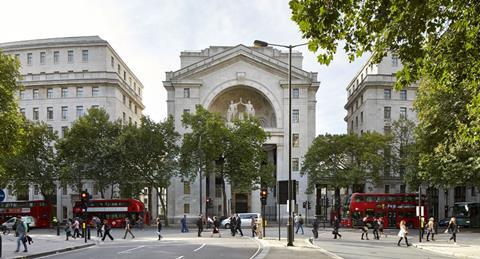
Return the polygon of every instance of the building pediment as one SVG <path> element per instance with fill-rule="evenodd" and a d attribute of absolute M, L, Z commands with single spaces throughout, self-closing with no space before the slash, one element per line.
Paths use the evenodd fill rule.
<path fill-rule="evenodd" d="M 226 66 L 239 62 L 246 62 L 277 75 L 286 80 L 288 77 L 288 64 L 280 60 L 255 50 L 255 47 L 247 47 L 243 45 L 238 45 L 224 51 L 178 70 L 173 72 L 167 72 L 166 81 L 177 82 L 194 81 L 204 75 L 216 70 L 221 66 Z M 292 66 L 292 80 L 304 82 L 308 84 L 311 84 L 316 81 L 316 73 L 311 73 Z"/>

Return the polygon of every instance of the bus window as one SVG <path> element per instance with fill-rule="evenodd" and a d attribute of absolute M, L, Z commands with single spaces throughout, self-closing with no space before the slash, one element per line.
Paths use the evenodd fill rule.
<path fill-rule="evenodd" d="M 356 203 L 357 202 L 363 202 L 363 199 L 364 197 L 360 195 L 358 195 L 354 197 Z"/>
<path fill-rule="evenodd" d="M 376 196 L 366 196 L 365 199 L 366 202 L 376 202 Z"/>
<path fill-rule="evenodd" d="M 373 209 L 366 209 L 365 212 L 367 217 L 374 217 L 375 214 Z"/>

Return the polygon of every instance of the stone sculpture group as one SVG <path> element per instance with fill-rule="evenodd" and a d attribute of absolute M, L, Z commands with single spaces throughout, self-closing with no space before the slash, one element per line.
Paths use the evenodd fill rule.
<path fill-rule="evenodd" d="M 227 122 L 231 122 L 233 119 L 238 118 L 239 120 L 243 120 L 244 118 L 244 113 L 246 113 L 247 118 L 250 118 L 255 116 L 255 108 L 254 110 L 253 104 L 251 104 L 250 100 L 246 103 L 242 103 L 242 98 L 240 98 L 240 101 L 236 103 L 235 104 L 233 100 L 231 100 L 229 106 L 227 110 Z M 243 105 L 245 108 L 244 112 L 239 112 L 238 107 L 239 104 Z"/>

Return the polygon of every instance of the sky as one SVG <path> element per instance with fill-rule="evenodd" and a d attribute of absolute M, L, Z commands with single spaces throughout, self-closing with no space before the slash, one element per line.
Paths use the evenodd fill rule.
<path fill-rule="evenodd" d="M 162 83 L 165 78 L 165 72 L 178 70 L 180 66 L 180 52 L 187 50 L 201 50 L 213 46 L 235 46 L 239 44 L 251 46 L 256 39 L 279 44 L 291 45 L 307 42 L 302 38 L 298 27 L 291 19 L 291 12 L 287 0 L 97 0 L 1 0 L 2 8 L 0 19 L 0 42 L 60 37 L 83 36 L 97 35 L 108 41 L 144 85 L 143 100 L 146 107 L 144 113 L 156 121 L 161 121 L 167 117 L 166 92 Z M 320 87 L 317 92 L 316 123 L 316 134 L 336 134 L 345 133 L 347 126 L 344 119 L 346 112 L 343 107 L 347 99 L 346 86 L 358 72 L 366 61 L 366 56 L 350 63 L 340 47 L 334 60 L 328 67 L 317 62 L 315 53 L 310 52 L 305 46 L 297 49 L 304 54 L 303 69 L 310 72 L 318 72 Z"/>

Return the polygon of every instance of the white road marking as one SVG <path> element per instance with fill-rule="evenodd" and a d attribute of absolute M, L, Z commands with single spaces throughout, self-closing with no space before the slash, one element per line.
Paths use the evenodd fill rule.
<path fill-rule="evenodd" d="M 136 247 L 120 252 L 118 252 L 118 254 L 122 254 L 129 253 L 134 250 L 140 249 L 146 246 L 144 245 Z"/>
<path fill-rule="evenodd" d="M 201 246 L 194 250 L 192 251 L 195 252 L 196 252 L 203 248 L 206 244 L 202 244 Z"/>
<path fill-rule="evenodd" d="M 185 256 L 180 256 L 175 259 L 181 259 Z"/>

